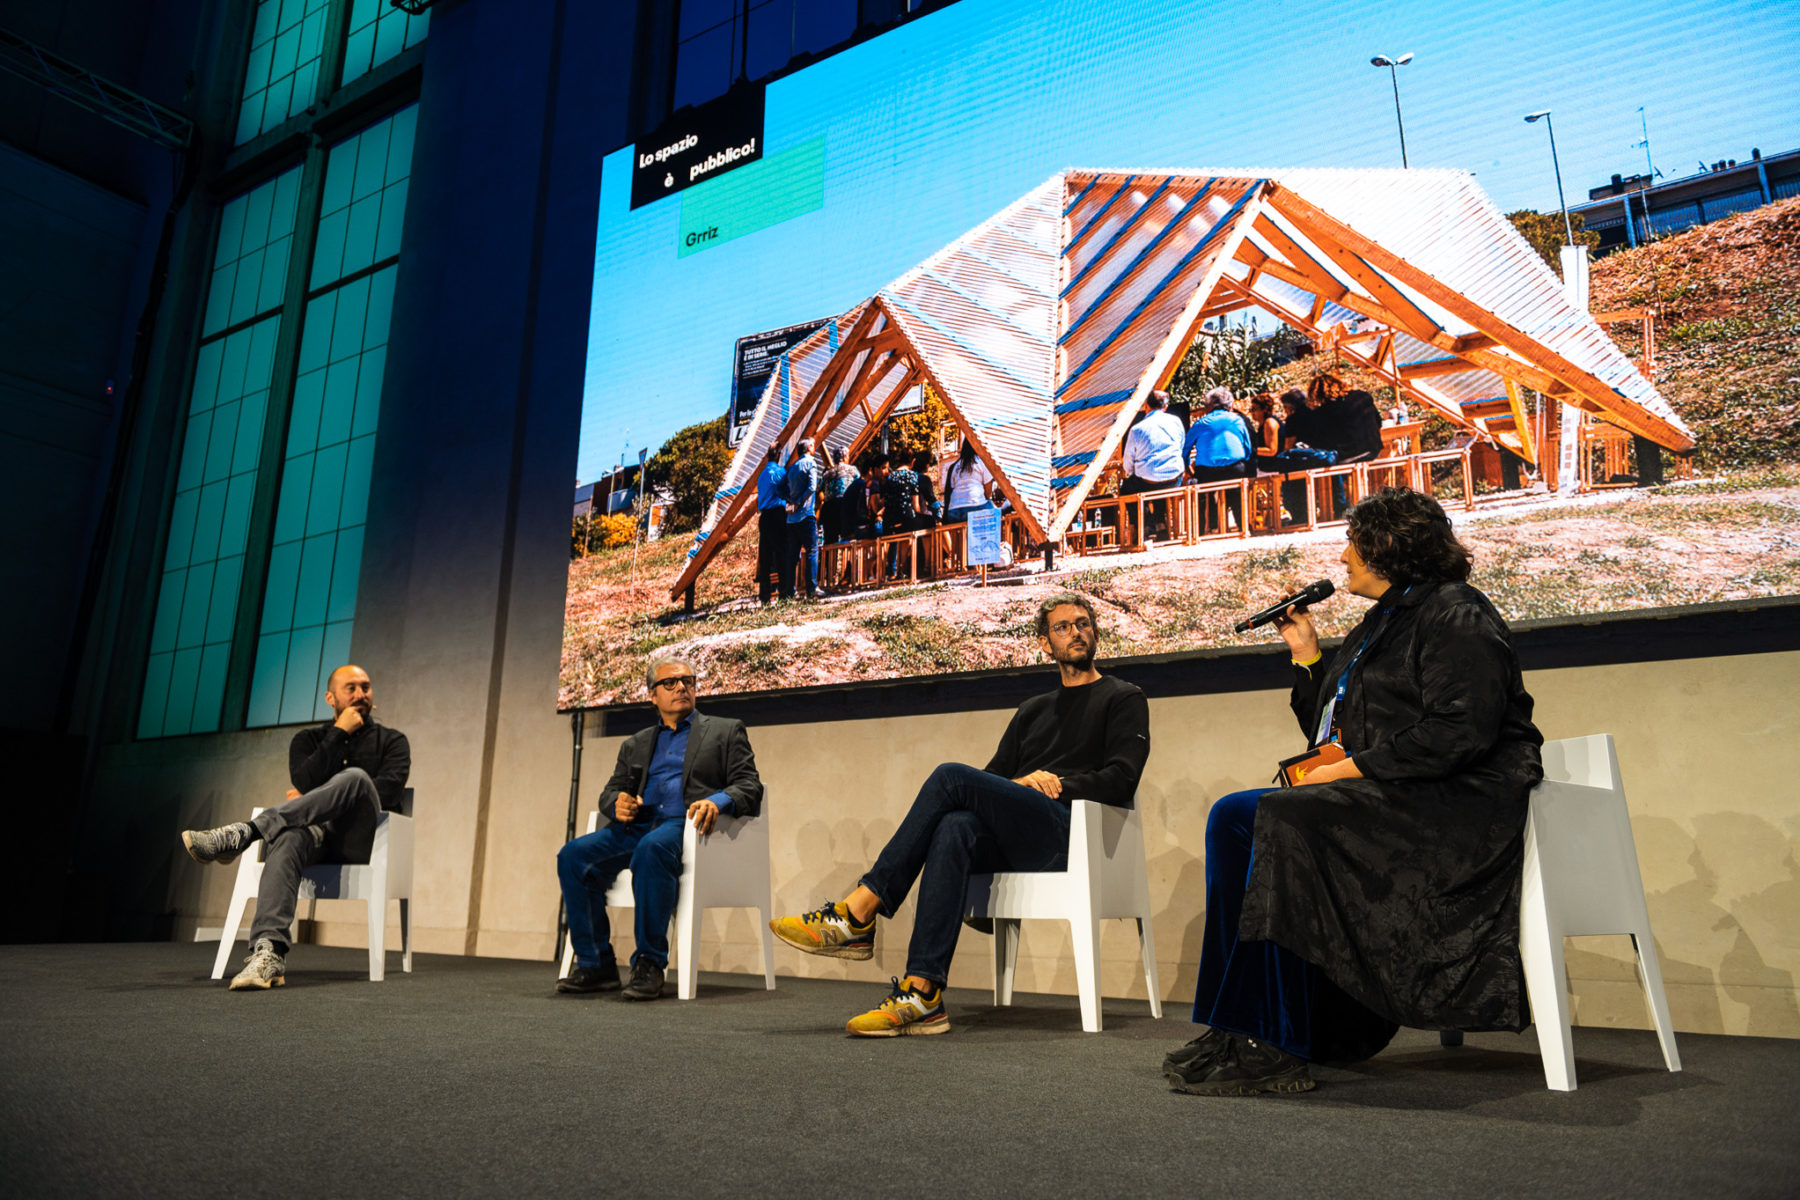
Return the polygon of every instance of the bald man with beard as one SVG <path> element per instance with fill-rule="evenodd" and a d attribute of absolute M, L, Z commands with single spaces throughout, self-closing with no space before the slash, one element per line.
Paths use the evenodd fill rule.
<path fill-rule="evenodd" d="M 291 783 L 285 802 L 263 810 L 252 819 L 209 830 L 185 830 L 181 839 L 188 854 L 198 862 L 223 864 L 233 861 L 259 838 L 267 843 L 256 912 L 250 935 L 251 951 L 229 990 L 258 990 L 282 985 L 301 872 L 315 863 L 368 863 L 378 814 L 397 809 L 410 771 L 410 748 L 405 734 L 374 721 L 371 677 L 360 667 L 346 664 L 330 673 L 325 699 L 335 715 L 332 721 L 300 730 L 291 741 L 289 761 Z"/>

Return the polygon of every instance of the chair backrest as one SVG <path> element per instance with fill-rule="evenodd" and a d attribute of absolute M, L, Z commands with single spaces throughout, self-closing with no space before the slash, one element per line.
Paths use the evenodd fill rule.
<path fill-rule="evenodd" d="M 1074 870 L 1082 855 L 1082 843 L 1086 842 L 1086 854 L 1098 909 L 1104 912 L 1131 911 L 1146 862 L 1141 817 L 1135 808 L 1128 809 L 1092 801 L 1075 801 L 1072 816 L 1076 818 L 1071 830 L 1070 869 Z"/>
<path fill-rule="evenodd" d="M 1544 743 L 1541 752 L 1545 781 L 1566 783 L 1612 791 L 1619 788 L 1619 774 L 1616 751 L 1610 734 L 1596 734 Z"/>
<path fill-rule="evenodd" d="M 1558 936 L 1617 933 L 1647 925 L 1640 868 L 1611 734 L 1599 734 L 1547 743 L 1543 748 L 1545 779 L 1532 793 L 1525 842 L 1524 887 L 1541 889 L 1549 919 Z"/>

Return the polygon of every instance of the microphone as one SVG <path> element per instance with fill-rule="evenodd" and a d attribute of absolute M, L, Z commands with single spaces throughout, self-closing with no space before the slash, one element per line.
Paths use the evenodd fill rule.
<path fill-rule="evenodd" d="M 1321 579 L 1245 619 L 1238 621 L 1233 627 L 1235 632 L 1242 633 L 1273 621 L 1295 607 L 1307 607 L 1329 598 L 1335 591 L 1334 585 L 1328 579 Z"/>

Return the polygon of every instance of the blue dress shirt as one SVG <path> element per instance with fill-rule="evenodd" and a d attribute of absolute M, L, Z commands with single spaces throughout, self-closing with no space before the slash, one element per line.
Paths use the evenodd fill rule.
<path fill-rule="evenodd" d="M 691 714 L 679 721 L 673 729 L 664 724 L 658 729 L 645 779 L 641 800 L 659 821 L 684 817 L 688 807 L 683 795 L 683 778 L 685 755 L 692 722 Z M 733 815 L 733 805 L 730 796 L 721 790 L 707 798 L 715 804 L 722 815 Z"/>
<path fill-rule="evenodd" d="M 784 507 L 783 485 L 787 474 L 779 463 L 770 462 L 766 464 L 757 479 L 757 506 L 759 511 Z"/>
<path fill-rule="evenodd" d="M 816 494 L 820 486 L 821 474 L 817 460 L 809 455 L 802 455 L 787 469 L 784 489 L 786 501 L 794 504 L 796 509 L 788 514 L 787 521 L 791 524 L 813 519 Z"/>

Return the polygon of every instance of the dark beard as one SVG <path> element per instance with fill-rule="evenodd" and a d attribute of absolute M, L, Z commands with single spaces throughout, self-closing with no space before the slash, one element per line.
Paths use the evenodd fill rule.
<path fill-rule="evenodd" d="M 1061 656 L 1053 656 L 1059 666 L 1072 668 L 1081 672 L 1085 672 L 1091 669 L 1095 658 L 1095 646 L 1090 646 L 1077 653 L 1066 652 Z"/>

